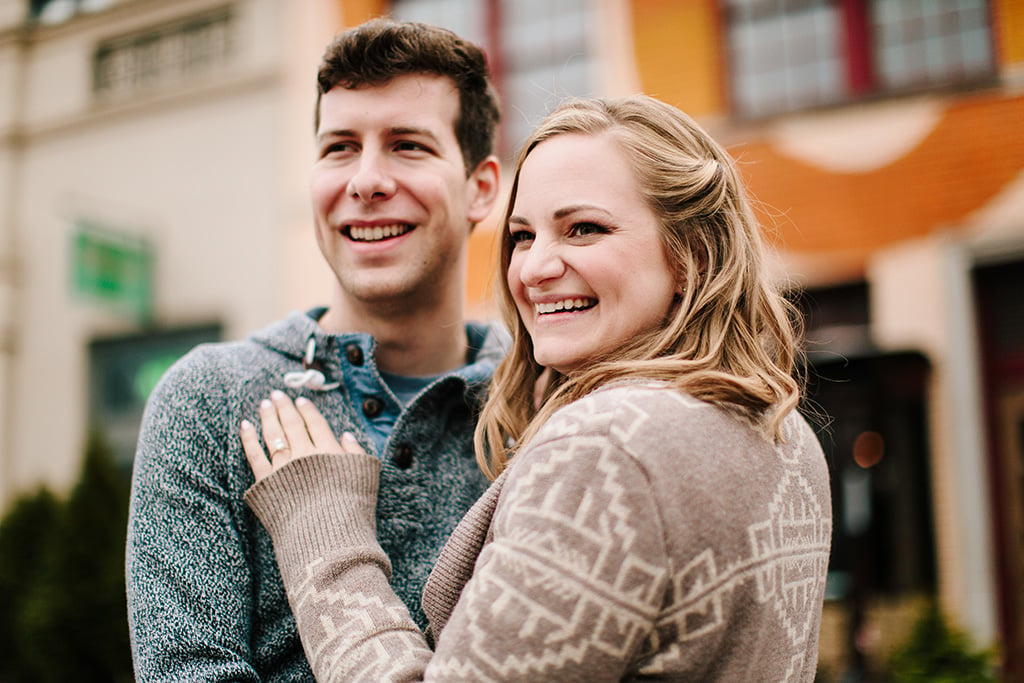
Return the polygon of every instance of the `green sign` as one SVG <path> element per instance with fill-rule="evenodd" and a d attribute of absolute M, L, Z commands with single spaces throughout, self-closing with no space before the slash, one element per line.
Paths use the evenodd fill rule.
<path fill-rule="evenodd" d="M 153 255 L 151 247 L 144 239 L 100 228 L 87 223 L 78 223 L 73 234 L 72 255 L 73 269 L 72 280 L 74 291 L 144 320 L 150 317 L 152 298 L 152 281 Z"/>

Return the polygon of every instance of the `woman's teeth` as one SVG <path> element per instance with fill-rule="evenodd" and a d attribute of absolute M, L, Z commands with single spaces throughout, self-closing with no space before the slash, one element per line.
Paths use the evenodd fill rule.
<path fill-rule="evenodd" d="M 589 298 L 572 298 L 554 302 L 534 304 L 537 314 L 545 314 L 583 309 L 591 307 L 596 304 L 596 300 Z"/>
<path fill-rule="evenodd" d="M 385 226 L 368 226 L 364 227 L 354 226 L 350 227 L 349 231 L 349 235 L 352 240 L 365 242 L 376 241 L 396 237 L 404 234 L 410 231 L 412 227 L 406 224 L 394 224 Z"/>

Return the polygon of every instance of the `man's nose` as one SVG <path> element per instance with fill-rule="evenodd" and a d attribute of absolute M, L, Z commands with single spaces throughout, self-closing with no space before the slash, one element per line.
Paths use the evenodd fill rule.
<path fill-rule="evenodd" d="M 385 161 L 378 155 L 370 153 L 361 156 L 354 174 L 350 179 L 347 190 L 349 195 L 364 202 L 380 201 L 394 195 L 396 183 L 387 170 Z"/>

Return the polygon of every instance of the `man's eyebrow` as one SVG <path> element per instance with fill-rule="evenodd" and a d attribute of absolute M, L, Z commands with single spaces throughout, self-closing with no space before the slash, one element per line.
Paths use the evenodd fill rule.
<path fill-rule="evenodd" d="M 407 135 L 414 135 L 426 137 L 437 142 L 438 138 L 437 135 L 431 130 L 426 128 L 412 127 L 394 127 L 387 130 L 387 134 L 392 137 Z"/>
<path fill-rule="evenodd" d="M 426 137 L 437 142 L 438 137 L 431 129 L 408 126 L 388 128 L 385 132 L 386 136 L 391 137 L 410 135 Z M 317 135 L 317 140 L 340 138 L 358 138 L 359 134 L 355 130 L 347 129 L 326 130 Z"/>
<path fill-rule="evenodd" d="M 319 133 L 316 137 L 317 141 L 322 141 L 326 139 L 341 138 L 353 138 L 357 136 L 354 130 L 340 129 L 342 130 L 330 130 Z"/>

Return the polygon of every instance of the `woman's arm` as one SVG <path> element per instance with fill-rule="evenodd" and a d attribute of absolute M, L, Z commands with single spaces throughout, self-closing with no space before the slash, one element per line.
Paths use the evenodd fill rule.
<path fill-rule="evenodd" d="M 362 680 L 618 680 L 651 649 L 654 622 L 666 592 L 667 574 L 662 525 L 645 470 L 619 445 L 603 433 L 584 433 L 537 440 L 521 453 L 507 479 L 491 527 L 493 534 L 432 653 L 389 585 L 388 561 L 373 538 L 378 461 L 362 452 L 300 457 L 315 450 L 319 429 L 310 425 L 310 444 L 304 443 L 305 428 L 288 437 L 294 453 L 274 456 L 274 475 L 262 478 L 246 498 L 270 532 L 307 655 L 319 681 Z M 253 451 L 254 432 L 242 433 L 247 452 Z"/>
<path fill-rule="evenodd" d="M 372 680 L 377 681 L 418 680 L 431 654 L 425 640 L 404 605 L 390 587 L 391 564 L 376 540 L 375 514 L 380 461 L 364 452 L 350 435 L 344 434 L 341 445 L 311 402 L 300 399 L 294 404 L 283 394 L 274 393 L 273 402 L 263 402 L 260 412 L 264 440 L 276 454 L 265 455 L 253 425 L 243 424 L 241 434 L 244 448 L 258 481 L 244 496 L 273 539 L 275 552 L 306 656 L 318 681 Z"/>

